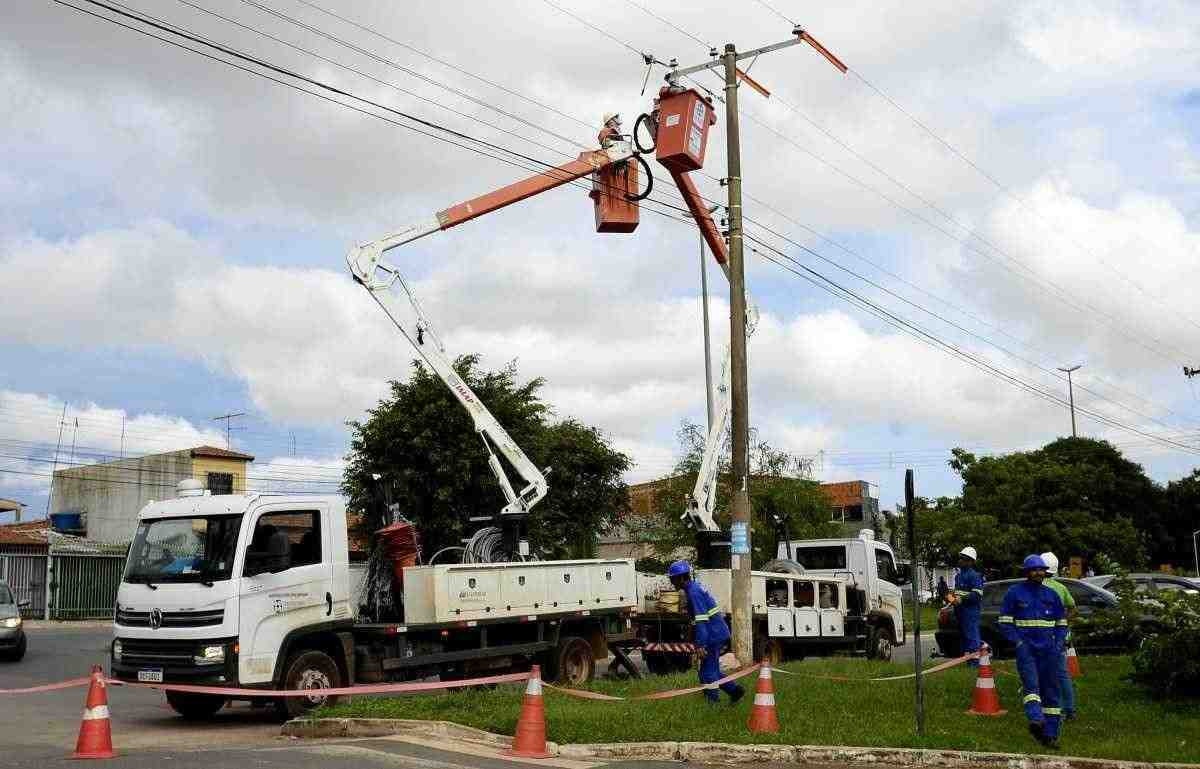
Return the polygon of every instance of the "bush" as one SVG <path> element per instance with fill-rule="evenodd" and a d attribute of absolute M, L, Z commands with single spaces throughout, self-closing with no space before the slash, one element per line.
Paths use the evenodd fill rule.
<path fill-rule="evenodd" d="M 1200 595 L 1192 594 L 1159 592 L 1155 598 L 1144 602 L 1154 616 L 1158 630 L 1145 638 L 1132 658 L 1133 666 L 1132 680 L 1156 693 L 1166 696 L 1200 696 Z"/>

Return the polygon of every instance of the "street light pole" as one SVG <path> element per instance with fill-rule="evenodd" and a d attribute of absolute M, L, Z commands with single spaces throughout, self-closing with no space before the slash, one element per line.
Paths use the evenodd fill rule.
<path fill-rule="evenodd" d="M 1196 576 L 1200 579 L 1200 549 L 1197 545 L 1197 536 L 1200 535 L 1200 529 L 1192 533 L 1193 540 L 1195 565 Z"/>
<path fill-rule="evenodd" d="M 1077 364 L 1070 367 L 1060 367 L 1058 370 L 1067 374 L 1069 390 L 1069 402 L 1071 419 L 1072 433 L 1073 438 L 1077 437 L 1075 411 L 1073 396 L 1073 388 L 1072 373 L 1080 368 L 1083 364 Z"/>

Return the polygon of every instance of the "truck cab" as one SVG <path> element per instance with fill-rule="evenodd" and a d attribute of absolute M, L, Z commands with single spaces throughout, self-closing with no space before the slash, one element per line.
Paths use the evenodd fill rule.
<path fill-rule="evenodd" d="M 210 495 L 194 481 L 182 481 L 177 499 L 149 503 L 141 512 L 117 596 L 111 654 L 111 675 L 120 680 L 268 688 L 328 688 L 352 681 L 353 649 L 345 506 L 340 497 L 305 495 Z M 168 701 L 181 715 L 199 717 L 219 709 L 225 698 L 168 691 Z M 302 704 L 280 701 L 285 710 Z"/>
<path fill-rule="evenodd" d="M 849 589 L 861 592 L 864 605 L 868 657 L 890 657 L 890 647 L 906 643 L 901 584 L 903 576 L 890 545 L 875 539 L 871 529 L 864 529 L 854 539 L 823 539 L 781 542 L 778 547 L 777 558 L 798 561 L 808 575 L 828 575 L 847 579 Z"/>

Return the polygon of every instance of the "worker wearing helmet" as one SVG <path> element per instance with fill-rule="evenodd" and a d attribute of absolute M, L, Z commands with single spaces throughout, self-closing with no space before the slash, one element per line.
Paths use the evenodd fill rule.
<path fill-rule="evenodd" d="M 1015 646 L 1018 671 L 1024 693 L 1023 703 L 1031 734 L 1040 742 L 1050 747 L 1058 747 L 1062 713 L 1059 703 L 1058 671 L 1060 658 L 1064 654 L 1067 626 L 1064 605 L 1054 590 L 1043 583 L 1047 575 L 1047 562 L 1037 554 L 1026 557 L 1022 565 L 1026 580 L 1012 586 L 1005 595 L 999 621 L 1000 632 Z"/>
<path fill-rule="evenodd" d="M 699 679 L 702 684 L 712 684 L 721 678 L 719 660 L 722 653 L 731 636 L 730 630 L 722 612 L 713 598 L 704 587 L 692 579 L 691 566 L 685 561 L 676 561 L 669 566 L 668 575 L 673 586 L 685 594 L 695 627 L 694 640 L 703 655 L 699 670 Z M 731 704 L 739 701 L 744 695 L 744 690 L 738 683 L 730 681 L 720 685 L 720 689 L 729 695 Z M 717 688 L 706 688 L 704 694 L 710 703 L 719 703 L 720 697 Z"/>
<path fill-rule="evenodd" d="M 1054 590 L 1062 602 L 1069 622 L 1076 612 L 1076 601 L 1065 585 L 1056 578 L 1059 570 L 1059 560 L 1053 552 L 1046 552 L 1041 554 L 1042 559 L 1047 563 L 1048 575 L 1043 584 Z M 1074 719 L 1076 714 L 1074 686 L 1067 667 L 1067 657 L 1065 647 L 1059 663 L 1059 695 L 1064 719 L 1069 720 Z M 1070 631 L 1068 626 L 1066 645 L 1070 646 Z"/>
<path fill-rule="evenodd" d="M 619 114 L 615 113 L 605 113 L 603 120 L 603 127 L 598 135 L 598 140 L 602 148 L 608 149 L 615 141 L 620 139 L 622 123 Z"/>
<path fill-rule="evenodd" d="M 966 546 L 959 552 L 959 568 L 955 577 L 953 592 L 949 594 L 950 602 L 955 605 L 955 613 L 960 633 L 962 654 L 970 654 L 978 651 L 982 645 L 980 631 L 980 618 L 984 579 L 976 567 L 977 553 L 974 547 Z M 977 665 L 978 659 L 971 659 L 970 664 Z"/>

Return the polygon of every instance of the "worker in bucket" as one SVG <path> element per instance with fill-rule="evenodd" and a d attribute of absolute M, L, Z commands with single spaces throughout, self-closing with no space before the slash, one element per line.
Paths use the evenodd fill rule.
<path fill-rule="evenodd" d="M 1015 646 L 1017 666 L 1024 694 L 1023 703 L 1031 734 L 1040 742 L 1049 747 L 1058 747 L 1062 712 L 1059 702 L 1059 660 L 1064 655 L 1067 632 L 1067 621 L 1063 603 L 1054 590 L 1044 584 L 1047 573 L 1047 564 L 1040 554 L 1027 556 L 1022 565 L 1025 580 L 1012 586 L 1005 595 L 999 620 L 999 631 Z"/>
<path fill-rule="evenodd" d="M 603 120 L 603 127 L 598 135 L 598 140 L 602 148 L 608 149 L 615 141 L 621 140 L 621 120 L 618 113 L 605 113 Z"/>
<path fill-rule="evenodd" d="M 955 606 L 955 613 L 960 633 L 962 654 L 970 654 L 979 651 L 981 647 L 980 620 L 984 580 L 982 574 L 976 569 L 977 551 L 973 546 L 966 546 L 959 552 L 959 568 L 954 580 L 954 589 L 947 597 L 950 603 Z M 978 659 L 971 659 L 970 665 L 978 665 Z"/>
<path fill-rule="evenodd" d="M 702 684 L 712 684 L 721 678 L 719 659 L 731 636 L 730 630 L 720 609 L 713 598 L 704 587 L 692 579 L 691 566 L 685 561 L 676 561 L 669 566 L 668 576 L 673 586 L 684 593 L 695 627 L 694 640 L 703 655 L 699 669 L 699 679 Z M 737 703 L 744 695 L 744 690 L 738 683 L 730 681 L 720 685 L 720 690 L 729 695 L 731 704 Z M 703 692 L 710 703 L 715 704 L 721 700 L 717 688 L 708 688 Z"/>
<path fill-rule="evenodd" d="M 1041 554 L 1042 559 L 1047 563 L 1048 575 L 1043 584 L 1053 589 L 1063 603 L 1068 622 L 1068 631 L 1063 653 L 1059 662 L 1059 697 L 1064 720 L 1073 720 L 1076 716 L 1075 691 L 1068 669 L 1066 648 L 1070 646 L 1070 635 L 1069 622 L 1077 612 L 1075 599 L 1065 585 L 1057 579 L 1059 568 L 1059 560 L 1053 552 L 1046 552 Z"/>

